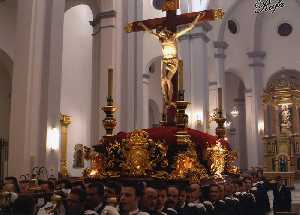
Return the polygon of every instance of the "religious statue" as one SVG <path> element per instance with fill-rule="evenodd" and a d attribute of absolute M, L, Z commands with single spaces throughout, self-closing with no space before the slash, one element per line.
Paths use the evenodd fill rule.
<path fill-rule="evenodd" d="M 288 107 L 288 105 L 282 105 L 281 120 L 281 126 L 284 128 L 290 129 L 291 127 L 291 115 L 290 111 Z"/>
<path fill-rule="evenodd" d="M 168 106 L 175 105 L 172 101 L 173 94 L 173 90 L 172 77 L 177 73 L 179 63 L 177 45 L 177 40 L 182 36 L 190 31 L 196 26 L 198 22 L 206 13 L 200 13 L 190 25 L 184 29 L 178 32 L 174 33 L 170 31 L 165 27 L 160 27 L 153 31 L 146 26 L 142 21 L 138 24 L 146 31 L 153 35 L 157 39 L 159 40 L 162 46 L 163 57 L 162 61 L 161 82 L 161 87 L 165 104 Z"/>
<path fill-rule="evenodd" d="M 287 172 L 287 165 L 286 158 L 283 156 L 281 156 L 279 160 L 279 164 L 280 172 Z"/>
<path fill-rule="evenodd" d="M 75 150 L 74 155 L 73 168 L 84 168 L 84 146 L 81 144 L 77 144 L 77 146 L 76 144 L 74 148 Z"/>

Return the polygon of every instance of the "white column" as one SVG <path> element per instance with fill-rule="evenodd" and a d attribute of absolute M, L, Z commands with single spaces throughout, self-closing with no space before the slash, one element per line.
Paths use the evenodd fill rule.
<path fill-rule="evenodd" d="M 9 166 L 9 174 L 17 176 L 31 171 L 30 168 L 34 165 L 46 165 L 46 142 L 47 122 L 54 126 L 56 125 L 54 121 L 58 119 L 60 94 L 61 49 L 60 36 L 62 41 L 62 32 L 64 7 L 64 3 L 58 0 L 46 1 L 30 0 L 25 2 L 20 0 L 18 2 L 18 9 L 16 35 L 16 53 L 14 62 L 12 102 L 10 125 L 10 143 Z M 61 30 L 58 25 L 59 19 L 61 23 Z"/>
<path fill-rule="evenodd" d="M 96 16 L 93 23 L 94 27 L 94 40 L 96 40 L 98 44 L 99 53 L 97 53 L 98 57 L 99 67 L 98 73 L 100 74 L 94 75 L 99 77 L 99 85 L 97 90 L 99 91 L 99 111 L 97 117 L 100 122 L 105 118 L 105 114 L 100 108 L 107 104 L 108 86 L 108 69 L 110 68 L 114 69 L 113 92 L 114 105 L 118 107 L 116 117 L 118 122 L 120 121 L 118 116 L 119 116 L 120 107 L 119 104 L 119 90 L 121 86 L 119 84 L 119 77 L 120 69 L 117 64 L 119 56 L 117 52 L 118 44 L 116 33 L 117 32 L 116 19 L 116 14 L 114 1 L 109 2 L 107 1 L 103 1 L 101 6 L 101 12 L 98 14 Z M 100 123 L 98 132 L 100 139 L 105 133 L 105 128 Z M 117 131 L 119 126 L 119 122 L 117 128 L 115 132 Z"/>
<path fill-rule="evenodd" d="M 99 63 L 100 55 L 100 36 L 98 36 L 99 33 L 97 28 L 95 27 L 94 26 L 93 35 L 93 49 L 92 47 L 93 55 L 92 84 L 92 100 L 91 115 L 92 113 L 91 120 L 91 145 L 92 145 L 96 144 L 99 140 L 100 139 L 100 135 L 99 131 L 101 126 L 102 126 L 102 119 L 99 118 L 100 107 L 100 95 L 105 96 L 101 94 L 100 93 L 100 72 L 99 74 L 100 68 L 100 61 Z"/>
<path fill-rule="evenodd" d="M 217 64 L 216 79 L 209 83 L 209 113 L 211 114 L 217 107 L 218 109 L 218 88 L 221 87 L 223 88 L 223 99 L 224 101 L 225 93 L 225 84 L 224 80 L 225 76 L 225 58 L 226 60 L 225 50 L 227 49 L 228 45 L 225 41 L 216 41 L 214 42 L 215 54 L 214 56 Z M 217 125 L 215 122 L 211 122 L 209 130 L 209 133 L 214 135 Z M 223 102 L 223 108 L 225 114 L 225 102 Z"/>
<path fill-rule="evenodd" d="M 143 128 L 149 128 L 149 83 L 150 75 L 146 74 L 143 74 L 143 106 Z"/>
<path fill-rule="evenodd" d="M 190 37 L 189 35 L 185 35 L 180 38 L 179 49 L 179 58 L 183 60 L 184 84 L 185 96 L 185 100 L 187 101 L 191 101 L 191 58 L 191 42 Z"/>
<path fill-rule="evenodd" d="M 127 33 L 123 35 L 123 45 L 124 49 L 123 56 L 122 81 L 122 92 L 121 90 L 122 98 L 122 112 L 125 112 L 121 116 L 121 124 L 120 126 L 122 131 L 131 131 L 135 128 L 143 128 L 143 93 L 143 80 L 142 76 L 143 72 L 143 55 L 143 33 L 133 33 L 127 34 Z M 143 19 L 142 14 L 142 10 L 138 10 L 135 8 L 142 8 L 143 1 L 137 0 L 122 0 L 123 4 L 124 16 L 123 14 L 124 20 L 123 25 L 130 22 Z"/>
<path fill-rule="evenodd" d="M 258 131 L 258 121 L 263 119 L 263 114 L 261 101 L 262 87 L 262 77 L 264 65 L 263 60 L 265 56 L 264 52 L 257 51 L 248 53 L 247 54 L 250 59 L 251 63 L 249 64 L 250 70 L 248 74 L 249 85 L 247 85 L 251 87 L 246 90 L 245 101 L 246 99 L 246 113 L 247 141 L 248 163 L 248 167 L 262 165 L 263 157 L 263 147 L 261 137 Z"/>
<path fill-rule="evenodd" d="M 20 175 L 29 172 L 30 164 L 30 149 L 33 142 L 37 145 L 37 135 L 34 141 L 31 137 L 32 129 L 33 125 L 35 127 L 36 120 L 29 121 L 33 113 L 32 113 L 31 108 L 32 102 L 38 103 L 40 99 L 38 98 L 33 98 L 31 95 L 33 92 L 31 81 L 33 77 L 32 62 L 34 57 L 32 47 L 34 42 L 31 37 L 31 32 L 35 33 L 37 32 L 33 31 L 35 24 L 33 17 L 36 14 L 34 8 L 36 3 L 34 0 L 30 0 L 25 2 L 20 0 L 18 3 L 18 8 L 16 34 L 16 46 L 14 62 L 14 67 L 12 85 L 11 111 L 10 126 L 9 149 L 9 161 L 8 163 L 9 175 L 19 176 Z M 39 100 L 37 102 L 33 99 Z"/>
<path fill-rule="evenodd" d="M 209 107 L 207 115 L 208 118 L 210 113 L 211 115 L 218 106 L 218 83 L 216 82 L 213 82 L 209 83 Z M 217 126 L 217 124 L 213 121 L 211 121 L 209 125 L 209 127 L 208 132 L 213 135 L 215 135 L 215 130 Z"/>
<path fill-rule="evenodd" d="M 224 87 L 225 81 L 224 82 L 225 76 L 225 57 L 226 59 L 225 50 L 227 49 L 228 45 L 225 41 L 216 41 L 214 42 L 214 46 L 216 49 L 215 57 L 217 60 L 217 64 L 218 72 L 217 70 L 216 80 L 218 84 L 218 87 Z M 224 92 L 223 95 L 224 97 Z M 224 101 L 223 104 L 224 106 Z"/>
<path fill-rule="evenodd" d="M 59 118 L 60 110 L 61 89 L 62 69 L 62 58 L 63 36 L 64 13 L 65 7 L 65 2 L 57 0 L 52 0 L 52 3 L 48 11 L 51 11 L 51 16 L 49 18 L 50 22 L 48 27 L 49 37 L 49 43 L 44 47 L 46 51 L 47 50 L 49 58 L 48 67 L 48 75 L 45 80 L 49 81 L 44 85 L 45 89 L 45 96 L 47 99 L 46 106 L 47 112 L 47 124 L 43 127 L 45 132 L 44 135 L 44 140 L 47 140 L 47 127 L 54 127 L 59 128 L 60 124 Z M 59 163 L 60 155 L 59 151 L 51 151 L 46 148 L 46 157 L 45 165 L 50 174 L 51 168 L 56 175 L 59 170 Z M 46 146 L 46 144 L 43 145 Z"/>
<path fill-rule="evenodd" d="M 209 40 L 202 28 L 198 27 L 192 32 L 191 37 L 191 93 L 192 111 L 196 114 L 196 118 L 200 116 L 202 123 L 202 130 L 206 132 L 206 125 L 207 121 L 205 116 L 208 109 L 208 79 L 207 62 L 208 58 L 207 51 L 207 44 Z"/>

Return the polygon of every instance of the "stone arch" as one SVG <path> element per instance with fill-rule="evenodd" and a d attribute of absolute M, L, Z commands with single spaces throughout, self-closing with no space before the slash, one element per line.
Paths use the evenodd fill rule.
<path fill-rule="evenodd" d="M 160 56 L 156 56 L 149 61 L 143 74 L 143 109 L 144 107 L 143 114 L 143 127 L 148 127 L 149 125 L 152 126 L 150 117 L 151 115 L 151 111 L 155 110 L 156 114 L 161 112 L 160 109 L 162 109 L 162 97 L 160 98 L 161 93 L 160 82 L 160 72 L 159 73 L 156 71 L 160 71 L 161 66 L 161 61 L 162 57 Z M 156 123 L 160 122 L 158 120 Z M 151 102 L 152 100 L 152 104 L 151 106 Z M 160 114 L 157 115 L 160 116 Z"/>
<path fill-rule="evenodd" d="M 4 69 L 8 72 L 10 77 L 12 78 L 13 66 L 13 61 L 11 57 L 4 51 L 1 48 L 0 50 L 0 64 L 3 68 Z"/>
<path fill-rule="evenodd" d="M 281 78 L 282 76 L 286 76 L 284 77 L 291 79 L 296 79 L 300 84 L 300 71 L 293 69 L 282 69 L 274 73 L 269 77 L 268 77 L 265 87 L 267 87 L 269 83 L 270 83 L 275 80 Z"/>
<path fill-rule="evenodd" d="M 74 149 L 76 145 L 81 144 L 87 146 L 92 145 L 92 131 L 93 133 L 92 115 L 94 94 L 93 81 L 93 75 L 95 71 L 93 64 L 95 61 L 93 49 L 95 45 L 92 34 L 93 32 L 93 28 L 89 23 L 93 18 L 94 14 L 90 6 L 86 4 L 76 4 L 64 13 L 63 41 L 62 72 L 60 108 L 60 112 L 63 114 L 70 115 L 72 119 L 72 122 L 68 129 L 68 148 L 67 152 L 68 168 L 70 175 L 75 176 L 81 176 L 81 170 L 72 167 Z"/>
<path fill-rule="evenodd" d="M 247 156 L 246 133 L 246 121 L 245 98 L 245 94 L 246 88 L 244 83 L 242 79 L 234 69 L 230 69 L 225 72 L 225 96 L 226 98 L 225 103 L 225 107 L 227 118 L 231 122 L 231 126 L 227 133 L 230 142 L 234 150 L 238 151 L 239 155 L 238 162 L 239 166 L 243 169 L 247 168 Z M 233 107 L 236 107 L 239 111 L 240 115 L 238 117 L 234 118 L 230 115 Z"/>
<path fill-rule="evenodd" d="M 98 1 L 92 0 L 66 0 L 65 12 L 70 9 L 76 6 L 83 4 L 89 6 L 92 11 L 92 12 L 95 17 L 96 14 L 100 12 L 98 3 L 96 2 Z"/>
<path fill-rule="evenodd" d="M 223 20 L 222 21 L 219 31 L 218 35 L 218 39 L 216 40 L 220 41 L 223 41 L 224 39 L 225 34 L 226 26 L 228 20 L 239 5 L 243 3 L 243 0 L 236 0 L 228 10 L 225 14 L 225 16 Z"/>
<path fill-rule="evenodd" d="M 153 64 L 154 63 L 161 60 L 162 58 L 162 56 L 157 56 L 153 58 L 152 58 L 146 66 L 144 73 L 145 74 L 151 75 L 152 73 L 150 70 L 150 68 Z"/>

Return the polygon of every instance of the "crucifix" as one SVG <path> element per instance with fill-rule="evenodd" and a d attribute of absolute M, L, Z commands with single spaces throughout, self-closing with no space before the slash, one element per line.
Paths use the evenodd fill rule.
<path fill-rule="evenodd" d="M 163 56 L 162 62 L 161 77 L 161 87 L 164 100 L 164 109 L 174 107 L 174 103 L 177 98 L 177 93 L 173 96 L 173 91 L 177 92 L 178 88 L 177 81 L 178 83 L 178 76 L 173 77 L 179 70 L 178 47 L 177 48 L 178 39 L 185 34 L 191 31 L 195 26 L 204 21 L 212 21 L 221 19 L 224 15 L 223 9 L 211 10 L 207 10 L 199 12 L 188 13 L 177 15 L 177 9 L 179 9 L 179 0 L 165 0 L 162 6 L 162 10 L 166 12 L 166 17 L 133 22 L 128 24 L 125 29 L 128 33 L 135 32 L 144 31 L 148 32 L 154 36 L 161 43 Z M 177 26 L 188 25 L 183 30 L 177 31 Z M 181 82 L 184 80 L 179 80 Z"/>

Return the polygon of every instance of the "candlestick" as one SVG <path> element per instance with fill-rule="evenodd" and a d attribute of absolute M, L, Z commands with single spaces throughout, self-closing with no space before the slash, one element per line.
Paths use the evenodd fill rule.
<path fill-rule="evenodd" d="M 109 69 L 108 70 L 108 97 L 110 97 L 111 99 L 113 92 L 113 69 L 111 68 Z"/>
<path fill-rule="evenodd" d="M 218 105 L 219 109 L 222 109 L 222 88 L 218 88 Z"/>

